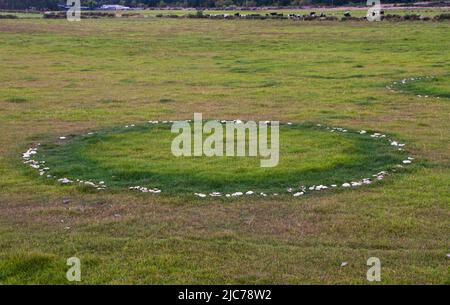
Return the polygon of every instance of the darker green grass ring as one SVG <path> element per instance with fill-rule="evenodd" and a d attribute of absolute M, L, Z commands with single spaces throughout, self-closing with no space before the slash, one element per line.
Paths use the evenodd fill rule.
<path fill-rule="evenodd" d="M 185 194 L 218 192 L 223 193 L 244 192 L 250 190 L 256 193 L 280 193 L 289 188 L 317 185 L 338 185 L 360 179 L 369 178 L 381 171 L 389 170 L 401 164 L 406 157 L 406 153 L 392 146 L 386 138 L 380 139 L 353 131 L 344 132 L 312 124 L 281 124 L 280 129 L 280 160 L 278 166 L 271 168 L 262 168 L 258 165 L 261 157 L 174 157 L 171 153 L 171 141 L 176 135 L 170 132 L 171 124 L 143 124 L 105 129 L 91 134 L 75 135 L 59 142 L 42 144 L 36 159 L 46 162 L 52 177 L 67 177 L 73 180 L 104 182 L 108 189 L 117 190 L 137 186 L 161 189 L 164 194 Z"/>

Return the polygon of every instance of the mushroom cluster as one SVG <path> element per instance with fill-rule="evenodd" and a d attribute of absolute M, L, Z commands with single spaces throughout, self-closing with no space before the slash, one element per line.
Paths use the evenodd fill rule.
<path fill-rule="evenodd" d="M 46 161 L 38 161 L 33 158 L 38 152 L 38 148 L 41 144 L 39 142 L 36 147 L 29 148 L 27 151 L 22 154 L 23 162 L 25 164 L 27 164 L 34 169 L 38 170 L 40 176 L 46 175 L 47 178 L 52 178 L 62 184 L 70 184 L 74 183 L 74 181 L 66 177 L 59 178 L 55 176 L 50 174 L 50 168 L 45 166 Z M 104 181 L 101 181 L 97 183 L 90 181 L 85 181 L 78 179 L 75 180 L 78 184 L 94 188 L 98 190 L 105 190 L 107 187 Z M 61 140 L 65 140 L 67 138 L 62 136 L 58 138 Z M 92 132 L 87 135 L 93 134 Z"/>
<path fill-rule="evenodd" d="M 386 176 L 390 174 L 387 170 L 376 173 L 374 173 L 371 178 L 366 177 L 361 179 L 350 180 L 339 185 L 335 184 L 326 185 L 322 184 L 309 186 L 287 187 L 284 191 L 294 197 L 304 196 L 309 192 L 314 192 L 325 191 L 330 189 L 347 188 L 352 188 L 372 184 L 373 182 L 383 180 Z M 23 163 L 28 165 L 34 169 L 38 170 L 40 176 L 46 175 L 46 177 L 55 179 L 62 184 L 71 184 L 76 182 L 80 185 L 91 187 L 98 190 L 105 190 L 107 187 L 105 181 L 100 181 L 97 183 L 88 180 L 72 179 L 65 177 L 57 177 L 50 174 L 50 168 L 45 166 L 45 161 L 38 161 L 34 159 L 38 152 L 39 143 L 37 146 L 30 148 L 22 154 Z M 335 127 L 325 126 L 321 124 L 317 124 L 317 128 L 323 128 L 333 133 L 354 133 L 367 136 L 374 139 L 380 139 L 388 141 L 392 147 L 403 152 L 405 144 L 389 138 L 387 135 L 375 132 L 371 133 L 365 130 L 351 131 L 341 127 Z M 265 197 L 269 195 L 278 197 L 279 193 L 274 193 L 270 194 L 249 190 L 247 191 L 239 191 L 227 193 L 223 193 L 215 191 L 209 192 L 195 192 L 194 196 L 201 198 L 214 197 L 221 197 L 232 198 L 244 196 L 258 196 Z M 143 193 L 158 194 L 162 192 L 161 189 L 142 186 L 132 186 L 128 189 Z M 413 157 L 408 157 L 395 167 L 401 168 L 412 163 L 414 159 Z M 175 121 L 164 121 L 150 120 L 148 124 L 163 124 L 172 123 Z M 124 128 L 131 128 L 137 126 L 134 124 L 124 125 Z M 69 137 L 61 136 L 57 138 L 61 141 L 65 141 Z M 91 136 L 95 132 L 88 132 L 82 136 Z M 281 123 L 279 124 L 291 126 L 291 122 Z M 227 120 L 219 120 L 222 124 L 226 124 Z M 232 122 L 239 123 L 243 121 L 237 119 Z M 188 123 L 192 120 L 186 120 Z"/>
<path fill-rule="evenodd" d="M 337 184 L 325 185 L 300 186 L 296 188 L 292 187 L 287 187 L 286 192 L 294 197 L 302 196 L 310 192 L 324 191 L 330 189 L 359 187 L 360 186 L 372 184 L 373 182 L 383 180 L 389 173 L 387 170 L 372 174 L 372 178 L 364 178 L 353 181 L 342 183 L 340 187 Z M 397 141 L 390 139 L 387 135 L 379 133 L 368 133 L 366 130 L 354 131 L 361 135 L 368 135 L 374 139 L 384 139 L 388 141 L 390 145 L 396 148 L 400 151 L 403 151 L 404 143 L 400 143 Z M 252 191 L 243 192 L 239 191 L 237 192 L 224 194 L 224 196 L 228 198 L 233 197 L 237 197 L 247 195 L 259 195 Z M 350 132 L 346 129 L 341 127 L 334 127 L 324 126 L 320 123 L 315 126 L 327 129 L 331 132 L 340 132 L 345 133 Z M 403 164 L 397 164 L 397 167 L 401 168 L 405 165 L 411 164 L 414 158 L 410 157 L 406 157 L 408 158 L 402 161 Z M 219 197 L 223 195 L 218 192 L 209 193 L 210 197 Z M 206 198 L 208 195 L 204 193 L 195 193 L 194 195 L 201 198 Z M 262 192 L 258 194 L 263 197 L 267 197 L 267 194 Z M 278 196 L 278 193 L 273 193 L 272 196 Z M 289 121 L 286 125 L 293 125 Z"/>
<path fill-rule="evenodd" d="M 425 76 L 413 77 L 405 78 L 399 81 L 395 81 L 391 83 L 392 84 L 386 86 L 386 89 L 390 90 L 392 92 L 404 92 L 400 89 L 404 86 L 410 83 L 419 81 L 423 80 L 427 80 L 435 78 L 435 76 L 433 75 L 428 75 L 430 76 Z M 424 95 L 418 94 L 417 97 L 422 98 L 428 98 L 431 96 L 427 95 Z M 441 97 L 437 96 L 435 97 L 438 99 Z"/>

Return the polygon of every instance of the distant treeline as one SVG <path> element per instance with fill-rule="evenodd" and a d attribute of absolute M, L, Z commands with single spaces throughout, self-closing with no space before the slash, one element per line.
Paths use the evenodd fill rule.
<path fill-rule="evenodd" d="M 236 6 L 240 7 L 283 6 L 321 5 L 350 5 L 354 4 L 361 5 L 365 5 L 366 0 L 355 0 L 351 1 L 347 0 L 115 0 L 81 0 L 82 5 L 93 8 L 98 7 L 103 4 L 118 4 L 133 7 L 164 7 L 168 6 L 175 7 L 190 7 L 219 8 Z M 0 9 L 20 10 L 33 8 L 39 10 L 48 10 L 57 9 L 59 4 L 66 4 L 66 0 L 0 0 Z M 415 2 L 414 0 L 381 0 L 382 3 L 410 3 Z"/>

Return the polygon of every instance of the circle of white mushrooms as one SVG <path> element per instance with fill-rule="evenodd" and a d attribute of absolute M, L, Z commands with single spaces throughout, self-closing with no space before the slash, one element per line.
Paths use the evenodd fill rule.
<path fill-rule="evenodd" d="M 288 187 L 283 191 L 279 193 L 272 193 L 256 192 L 251 190 L 223 193 L 214 191 L 210 192 L 195 192 L 194 195 L 199 198 L 216 197 L 222 197 L 231 198 L 245 196 L 259 196 L 263 197 L 270 196 L 277 196 L 284 193 L 295 197 L 299 197 L 309 193 L 322 191 L 330 189 L 349 188 L 353 188 L 371 184 L 377 181 L 382 180 L 391 173 L 384 170 L 362 179 L 350 180 L 339 185 L 337 184 L 323 185 L 323 184 L 307 186 Z M 62 184 L 72 184 L 77 183 L 100 191 L 108 188 L 105 181 L 94 182 L 89 180 L 83 180 L 74 178 L 72 179 L 65 177 L 58 177 L 51 175 L 50 168 L 46 166 L 46 162 L 34 160 L 40 145 L 39 143 L 34 147 L 30 148 L 22 154 L 23 163 L 37 170 L 40 176 L 45 176 L 50 179 L 55 179 Z M 356 133 L 362 135 L 366 135 L 374 139 L 383 139 L 389 142 L 391 146 L 399 151 L 403 151 L 405 144 L 394 140 L 381 133 L 370 133 L 364 130 L 356 131 L 350 131 L 344 128 L 325 126 L 321 124 L 317 124 L 316 126 L 327 130 L 333 133 Z M 156 194 L 162 193 L 161 189 L 142 186 L 130 186 L 129 189 L 143 193 Z M 407 157 L 402 163 L 395 166 L 401 168 L 412 163 L 415 158 Z M 172 123 L 175 121 L 160 121 L 155 120 L 147 122 L 150 124 L 163 124 Z M 124 128 L 132 128 L 136 126 L 135 124 L 124 125 Z M 58 140 L 63 141 L 67 140 L 67 136 L 60 136 Z M 95 134 L 94 132 L 88 132 L 82 136 L 91 136 Z M 280 123 L 280 125 L 294 125 L 290 122 L 285 123 Z M 221 120 L 222 125 L 226 123 L 226 120 Z M 241 120 L 234 120 L 234 122 L 241 122 Z"/>

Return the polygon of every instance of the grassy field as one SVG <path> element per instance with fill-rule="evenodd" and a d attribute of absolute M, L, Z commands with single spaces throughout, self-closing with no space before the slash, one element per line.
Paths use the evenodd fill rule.
<path fill-rule="evenodd" d="M 373 255 L 382 261 L 382 283 L 449 283 L 450 149 L 449 93 L 450 43 L 448 22 L 353 23 L 331 22 L 189 20 L 150 19 L 84 20 L 80 23 L 36 19 L 0 20 L 0 283 L 68 283 L 65 277 L 67 257 L 78 256 L 82 263 L 82 283 L 366 283 L 366 260 Z M 204 118 L 312 122 L 358 130 L 372 130 L 387 134 L 406 143 L 408 151 L 418 164 L 414 171 L 391 176 L 379 183 L 342 192 L 325 192 L 313 196 L 272 198 L 243 197 L 226 201 L 220 198 L 198 199 L 181 195 L 160 196 L 118 191 L 86 192 L 77 187 L 48 182 L 22 163 L 21 153 L 38 142 L 50 143 L 62 135 L 76 135 L 93 130 L 98 131 L 155 120 L 191 119 L 194 112 L 202 112 Z M 111 139 L 110 144 L 128 153 L 146 146 L 128 139 Z M 389 89 L 392 84 L 407 78 L 433 76 L 427 80 L 404 84 L 409 87 Z M 346 145 L 328 148 L 323 151 L 324 161 L 313 161 L 319 167 L 328 162 L 328 156 Z M 323 136 L 326 144 L 335 140 Z M 347 139 L 349 145 L 355 145 L 355 140 Z"/>

